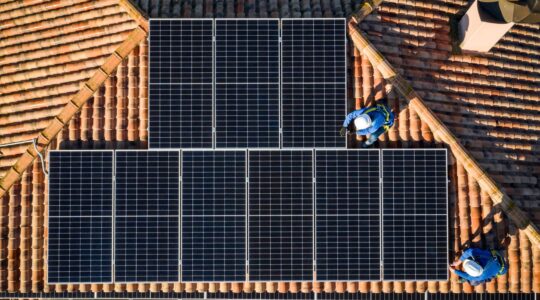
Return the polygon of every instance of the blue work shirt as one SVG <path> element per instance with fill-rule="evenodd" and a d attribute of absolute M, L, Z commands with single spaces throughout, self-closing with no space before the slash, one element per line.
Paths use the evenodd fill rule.
<path fill-rule="evenodd" d="M 460 260 L 463 261 L 466 259 L 471 259 L 478 263 L 479 265 L 483 267 L 483 273 L 479 276 L 475 277 L 471 276 L 465 272 L 459 270 L 455 270 L 455 273 L 460 277 L 468 281 L 472 286 L 477 285 L 486 282 L 490 281 L 498 275 L 506 274 L 508 267 L 506 263 L 504 263 L 504 267 L 501 271 L 501 265 L 498 258 L 493 255 L 489 250 L 485 250 L 476 248 L 469 248 L 461 254 Z"/>
<path fill-rule="evenodd" d="M 357 131 L 356 134 L 361 135 L 366 135 L 371 134 L 375 132 L 380 128 L 385 125 L 389 127 L 393 126 L 394 120 L 394 115 L 387 106 L 386 108 L 390 115 L 387 123 L 386 120 L 386 116 L 382 108 L 377 107 L 376 109 L 367 113 L 370 118 L 372 122 L 371 126 L 367 128 Z M 363 114 L 368 110 L 374 107 L 367 107 L 362 109 L 353 111 L 347 115 L 343 124 L 343 127 L 348 127 L 349 125 L 354 119 Z"/>

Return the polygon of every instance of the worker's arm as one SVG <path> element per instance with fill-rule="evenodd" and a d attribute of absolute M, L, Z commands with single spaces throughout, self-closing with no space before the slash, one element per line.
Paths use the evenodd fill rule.
<path fill-rule="evenodd" d="M 363 109 L 356 110 L 348 114 L 345 119 L 343 123 L 343 127 L 348 127 L 348 126 L 355 118 L 364 113 L 364 111 L 368 108 L 361 108 Z"/>
<path fill-rule="evenodd" d="M 491 258 L 491 256 L 490 252 L 482 249 L 474 248 L 470 248 L 466 250 L 465 250 L 461 256 L 459 261 L 463 261 L 471 257 L 484 257 Z"/>
<path fill-rule="evenodd" d="M 473 251 L 474 249 L 472 248 L 468 248 L 470 249 L 465 250 L 462 254 L 459 259 L 460 261 L 464 261 L 464 260 L 469 258 L 473 256 Z"/>
<path fill-rule="evenodd" d="M 373 121 L 372 119 L 372 125 L 369 127 L 365 129 L 359 130 L 356 133 L 359 135 L 366 135 L 371 134 L 377 131 L 380 127 L 384 125 L 385 121 L 384 117 L 382 114 L 378 113 L 374 115 L 376 116 L 375 117 Z"/>

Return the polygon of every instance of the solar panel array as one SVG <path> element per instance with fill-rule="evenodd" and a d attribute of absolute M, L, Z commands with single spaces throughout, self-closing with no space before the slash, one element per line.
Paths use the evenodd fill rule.
<path fill-rule="evenodd" d="M 116 151 L 115 218 L 115 282 L 175 282 L 179 280 L 178 272 L 179 268 L 179 186 L 180 164 L 178 151 Z"/>
<path fill-rule="evenodd" d="M 313 161 L 312 150 L 303 151 L 249 151 L 249 269 L 250 281 L 275 281 L 312 280 L 313 276 Z"/>
<path fill-rule="evenodd" d="M 155 151 L 80 152 L 51 152 L 49 263 L 49 283 L 116 282 L 120 283 L 151 282 L 340 281 L 411 280 L 447 280 L 447 247 L 446 150 L 383 150 L 346 150 L 346 140 L 337 133 L 346 111 L 345 19 L 217 19 L 172 20 L 163 19 L 150 21 L 149 147 L 163 150 Z"/>
<path fill-rule="evenodd" d="M 337 133 L 346 112 L 346 42 L 345 18 L 333 19 L 227 19 L 173 20 L 151 19 L 150 26 L 149 144 L 151 148 L 169 149 L 192 148 L 280 148 L 346 147 L 346 139 Z"/>
<path fill-rule="evenodd" d="M 282 19 L 282 112 L 283 148 L 312 147 L 318 148 L 331 147 L 346 147 L 346 139 L 337 134 L 346 112 L 346 30 L 345 19 Z"/>
<path fill-rule="evenodd" d="M 213 20 L 209 19 L 192 20 L 184 19 L 152 19 L 150 23 L 149 58 L 149 147 L 165 149 L 182 148 L 211 148 L 213 143 L 212 130 L 212 120 L 213 112 L 212 107 L 213 69 Z"/>
<path fill-rule="evenodd" d="M 246 151 L 183 151 L 182 157 L 182 281 L 190 282 L 235 281 L 245 281 L 246 275 Z"/>
<path fill-rule="evenodd" d="M 446 149 L 382 149 L 382 155 L 383 225 L 383 264 L 385 280 L 446 280 L 448 276 L 447 266 L 448 257 L 447 181 Z"/>
<path fill-rule="evenodd" d="M 113 174 L 113 151 L 50 151 L 49 156 L 49 204 L 48 279 L 48 283 L 64 283 L 68 282 L 77 283 L 105 283 L 112 282 L 112 266 Z"/>
<path fill-rule="evenodd" d="M 279 19 L 217 19 L 216 24 L 216 98 L 215 102 L 216 110 L 216 148 L 279 148 Z"/>
<path fill-rule="evenodd" d="M 360 151 L 350 150 L 316 150 L 316 241 L 317 281 L 341 281 L 380 280 L 381 273 L 380 264 L 380 209 L 379 150 Z"/>
<path fill-rule="evenodd" d="M 180 151 L 117 151 L 113 168 L 113 152 L 51 152 L 49 240 L 49 281 L 61 283 L 88 282 L 173 282 L 288 281 L 364 281 L 383 280 L 447 280 L 447 250 L 446 149 L 419 149 L 383 150 L 381 159 L 379 150 L 268 150 L 230 151 L 196 150 Z M 114 249 L 114 277 L 112 271 L 112 249 Z"/>

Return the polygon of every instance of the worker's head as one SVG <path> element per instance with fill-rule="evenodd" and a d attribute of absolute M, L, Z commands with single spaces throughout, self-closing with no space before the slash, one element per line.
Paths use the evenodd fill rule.
<path fill-rule="evenodd" d="M 370 127 L 372 122 L 371 118 L 366 114 L 363 114 L 354 119 L 354 123 L 356 130 L 362 130 Z"/>
<path fill-rule="evenodd" d="M 463 268 L 465 272 L 469 275 L 473 277 L 477 277 L 481 275 L 483 271 L 483 268 L 476 262 L 472 260 L 468 259 L 465 259 L 463 263 Z"/>

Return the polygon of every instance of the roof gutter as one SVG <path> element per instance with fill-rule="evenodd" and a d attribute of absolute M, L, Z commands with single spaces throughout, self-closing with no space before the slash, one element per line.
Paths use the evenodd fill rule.
<path fill-rule="evenodd" d="M 504 193 L 491 177 L 481 168 L 479 164 L 468 152 L 446 126 L 442 123 L 414 90 L 410 84 L 399 74 L 393 68 L 369 41 L 366 37 L 353 22 L 349 22 L 349 34 L 356 48 L 369 59 L 374 68 L 378 69 L 386 80 L 395 88 L 397 92 L 407 100 L 410 108 L 416 111 L 421 120 L 429 126 L 431 131 L 449 146 L 453 154 L 463 165 L 465 169 L 472 177 L 476 179 L 480 187 L 489 194 L 493 202 L 496 206 L 500 206 L 507 216 L 515 223 L 518 228 L 524 232 L 535 246 L 540 248 L 540 232 L 538 228 L 508 195 Z"/>
<path fill-rule="evenodd" d="M 26 150 L 19 158 L 15 164 L 9 169 L 0 181 L 0 198 L 2 198 L 14 184 L 18 181 L 33 162 L 50 144 L 66 124 L 79 112 L 82 107 L 93 95 L 117 67 L 147 35 L 147 30 L 143 27 L 139 26 L 131 32 L 124 42 L 111 54 L 88 81 L 84 83 L 81 89 L 66 105 L 47 127 L 38 134 L 37 140 L 37 144 L 29 145 Z"/>

